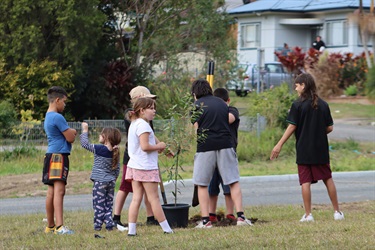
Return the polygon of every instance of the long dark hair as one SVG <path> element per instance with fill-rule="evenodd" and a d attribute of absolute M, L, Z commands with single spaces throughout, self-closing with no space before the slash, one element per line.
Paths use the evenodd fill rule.
<path fill-rule="evenodd" d="M 101 133 L 104 138 L 104 139 L 108 140 L 111 145 L 113 149 L 112 152 L 113 152 L 112 161 L 112 170 L 114 170 L 117 168 L 119 161 L 120 154 L 119 149 L 119 145 L 121 141 L 121 133 L 119 130 L 119 129 L 111 127 L 106 127 L 105 129 L 104 127 Z"/>
<path fill-rule="evenodd" d="M 310 74 L 306 73 L 302 73 L 296 77 L 295 82 L 297 84 L 304 84 L 304 89 L 300 96 L 300 100 L 302 101 L 310 99 L 312 102 L 311 104 L 312 108 L 317 109 L 318 103 L 318 98 L 316 86 L 314 78 Z"/>

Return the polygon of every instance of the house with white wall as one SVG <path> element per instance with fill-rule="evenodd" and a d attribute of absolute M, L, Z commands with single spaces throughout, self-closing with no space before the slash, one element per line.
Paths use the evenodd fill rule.
<path fill-rule="evenodd" d="M 281 49 L 284 43 L 288 44 L 291 49 L 296 46 L 300 47 L 305 51 L 312 47 L 312 43 L 319 34 L 326 45 L 326 51 L 340 53 L 351 52 L 358 55 L 364 51 L 361 41 L 358 26 L 349 20 L 349 16 L 359 9 L 359 0 L 258 0 L 226 11 L 236 18 L 238 26 L 238 45 L 237 49 L 239 62 L 257 62 L 257 52 L 260 48 L 264 49 L 264 61 L 275 61 L 276 59 L 274 52 Z M 363 9 L 368 12 L 371 0 L 363 0 Z"/>

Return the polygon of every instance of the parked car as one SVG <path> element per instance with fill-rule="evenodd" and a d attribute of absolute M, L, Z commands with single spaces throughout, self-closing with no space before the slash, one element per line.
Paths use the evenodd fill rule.
<path fill-rule="evenodd" d="M 256 64 L 239 64 L 238 68 L 239 67 L 243 69 L 243 75 L 241 78 L 235 77 L 229 80 L 226 84 L 226 89 L 235 91 L 238 96 L 245 96 L 249 93 L 257 90 L 258 81 L 259 83 L 260 91 L 278 86 L 279 86 L 284 82 L 291 82 L 291 75 L 288 73 L 280 62 L 266 62 L 264 68 L 260 73 L 260 80 L 258 80 L 258 68 Z"/>
<path fill-rule="evenodd" d="M 253 64 L 238 64 L 238 66 L 233 69 L 230 73 L 231 77 L 231 79 L 227 81 L 226 86 L 225 86 L 227 90 L 236 92 L 237 96 L 245 96 L 252 91 L 251 87 L 248 83 L 249 79 L 249 75 L 251 74 L 253 68 Z"/>

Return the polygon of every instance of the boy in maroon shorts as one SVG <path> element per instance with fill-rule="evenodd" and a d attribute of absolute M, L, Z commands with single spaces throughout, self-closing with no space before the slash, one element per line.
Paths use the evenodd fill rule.
<path fill-rule="evenodd" d="M 272 150 L 270 158 L 272 160 L 277 158 L 281 150 L 283 145 L 294 132 L 296 139 L 296 148 L 298 171 L 300 184 L 302 188 L 302 195 L 304 204 L 305 212 L 300 221 L 303 222 L 314 221 L 311 211 L 311 184 L 315 183 L 319 180 L 323 180 L 334 209 L 334 220 L 340 220 L 344 219 L 344 215 L 339 209 L 336 187 L 332 178 L 330 166 L 329 151 L 327 134 L 333 131 L 333 121 L 328 104 L 317 96 L 315 82 L 313 78 L 310 74 L 300 74 L 295 80 L 295 89 L 300 97 L 292 105 L 287 118 L 288 126 L 281 139 Z"/>

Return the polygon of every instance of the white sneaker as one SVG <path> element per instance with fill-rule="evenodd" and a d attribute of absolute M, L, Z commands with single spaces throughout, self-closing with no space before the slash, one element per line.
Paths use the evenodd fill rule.
<path fill-rule="evenodd" d="M 334 216 L 334 220 L 343 220 L 344 219 L 344 215 L 343 212 L 339 211 L 335 211 Z"/>
<path fill-rule="evenodd" d="M 306 216 L 306 214 L 303 215 L 300 221 L 301 222 L 310 222 L 314 221 L 314 219 L 311 213 L 310 214 Z"/>
<path fill-rule="evenodd" d="M 128 227 L 125 227 L 121 225 L 117 224 L 116 225 L 117 229 L 122 232 L 129 230 L 128 229 Z"/>
<path fill-rule="evenodd" d="M 250 220 L 246 219 L 238 218 L 237 221 L 237 226 L 251 226 L 253 225 Z"/>
<path fill-rule="evenodd" d="M 194 228 L 201 228 L 205 229 L 208 228 L 212 228 L 212 224 L 211 221 L 209 221 L 205 224 L 203 224 L 203 221 L 199 221 L 201 222 Z"/>

